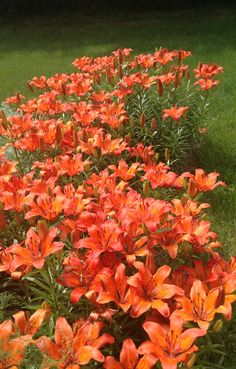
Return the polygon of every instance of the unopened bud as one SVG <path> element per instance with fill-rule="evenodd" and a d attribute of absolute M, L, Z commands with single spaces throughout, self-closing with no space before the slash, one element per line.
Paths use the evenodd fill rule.
<path fill-rule="evenodd" d="M 131 133 L 127 134 L 124 138 L 124 140 L 129 146 L 131 142 Z"/>
<path fill-rule="evenodd" d="M 16 271 L 15 271 L 11 273 L 11 279 L 16 280 L 17 280 L 17 281 L 21 279 L 22 275 L 22 272 Z"/>
<path fill-rule="evenodd" d="M 34 226 L 36 222 L 36 218 L 34 217 L 30 218 L 27 219 L 29 224 L 33 226 L 33 224 Z"/>
<path fill-rule="evenodd" d="M 45 142 L 43 138 L 41 137 L 40 136 L 39 143 L 39 147 L 41 152 L 44 152 L 45 150 Z"/>
<path fill-rule="evenodd" d="M 148 194 L 150 187 L 150 185 L 148 181 L 144 181 L 143 186 L 143 194 L 146 195 Z"/>
<path fill-rule="evenodd" d="M 122 80 L 123 74 L 123 70 L 121 64 L 119 67 L 119 76 Z"/>
<path fill-rule="evenodd" d="M 148 233 L 148 229 L 146 225 L 144 224 L 146 223 L 142 223 L 142 229 L 144 233 Z"/>
<path fill-rule="evenodd" d="M 1 210 L 0 213 L 0 230 L 4 230 L 6 227 L 7 223 L 7 219 L 6 212 L 3 210 Z"/>
<path fill-rule="evenodd" d="M 191 249 L 191 247 L 189 243 L 185 242 L 182 246 L 182 252 L 185 257 L 188 257 L 190 253 Z"/>
<path fill-rule="evenodd" d="M 151 121 L 151 127 L 154 131 L 157 127 L 157 122 L 155 118 L 152 118 Z"/>
<path fill-rule="evenodd" d="M 140 123 L 143 128 L 145 126 L 146 118 L 145 114 L 143 111 L 140 117 Z"/>
<path fill-rule="evenodd" d="M 45 310 L 50 310 L 50 305 L 47 303 L 49 302 L 43 301 L 42 305 L 41 303 L 41 308 Z"/>
<path fill-rule="evenodd" d="M 99 157 L 99 153 L 97 149 L 95 148 L 93 151 L 93 155 L 96 159 L 97 158 Z"/>
<path fill-rule="evenodd" d="M 135 124 L 135 121 L 133 116 L 132 116 L 129 121 L 130 127 L 133 128 Z"/>
<path fill-rule="evenodd" d="M 86 172 L 90 172 L 89 171 L 91 167 L 91 165 L 90 164 L 86 164 L 84 167 L 84 169 Z"/>
<path fill-rule="evenodd" d="M 31 81 L 28 81 L 27 85 L 30 91 L 33 93 L 33 89 L 31 85 Z"/>
<path fill-rule="evenodd" d="M 193 353 L 190 357 L 186 363 L 186 367 L 188 368 L 192 368 L 196 361 L 197 356 L 196 353 Z"/>
<path fill-rule="evenodd" d="M 115 72 L 113 79 L 115 84 L 117 84 L 119 80 L 119 75 L 116 73 Z"/>
<path fill-rule="evenodd" d="M 165 154 L 165 159 L 167 163 L 170 161 L 170 152 L 169 148 L 166 148 L 165 151 L 164 156 Z"/>
<path fill-rule="evenodd" d="M 56 140 L 59 144 L 61 142 L 62 138 L 62 132 L 61 128 L 59 124 L 57 124 L 56 129 Z"/>
<path fill-rule="evenodd" d="M 219 332 L 221 331 L 223 327 L 223 323 L 222 319 L 218 319 L 214 324 L 212 328 L 214 332 Z"/>
<path fill-rule="evenodd" d="M 162 82 L 158 79 L 158 93 L 161 97 L 163 94 L 163 86 Z"/>
<path fill-rule="evenodd" d="M 62 94 L 65 95 L 66 95 L 67 91 L 66 90 L 66 84 L 64 83 L 62 83 L 61 87 L 62 85 Z"/>
<path fill-rule="evenodd" d="M 37 229 L 38 235 L 41 240 L 44 239 L 48 232 L 49 228 L 49 227 L 45 219 L 41 220 L 40 219 L 37 223 Z"/>
<path fill-rule="evenodd" d="M 146 255 L 146 259 L 145 266 L 152 272 L 150 273 L 154 274 L 156 270 L 155 259 L 155 254 L 152 252 L 148 252 L 147 257 Z"/>
<path fill-rule="evenodd" d="M 22 222 L 21 217 L 19 213 L 20 212 L 15 212 L 14 216 L 14 220 L 18 226 L 20 226 Z"/>
<path fill-rule="evenodd" d="M 119 49 L 119 63 L 121 64 L 123 61 L 123 56 L 122 51 L 123 50 Z"/>
<path fill-rule="evenodd" d="M 96 73 L 94 74 L 94 78 L 96 82 L 96 83 L 100 84 L 101 80 L 101 78 L 99 74 L 100 73 Z"/>
<path fill-rule="evenodd" d="M 188 192 L 187 192 L 189 196 L 193 198 L 194 197 L 195 197 L 198 191 L 197 192 L 197 188 L 194 182 L 190 179 L 188 185 Z"/>
<path fill-rule="evenodd" d="M 175 76 L 175 80 L 174 83 L 176 89 L 179 85 L 180 83 L 180 73 L 178 72 L 176 72 Z"/>
<path fill-rule="evenodd" d="M 106 76 L 108 83 L 111 83 L 112 82 L 112 78 L 111 74 L 109 70 L 107 70 L 106 75 Z"/>

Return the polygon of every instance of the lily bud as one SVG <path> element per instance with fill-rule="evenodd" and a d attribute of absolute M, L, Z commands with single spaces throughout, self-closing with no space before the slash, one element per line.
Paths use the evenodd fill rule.
<path fill-rule="evenodd" d="M 112 81 L 111 76 L 112 78 L 110 71 L 108 70 L 107 69 L 106 76 L 108 83 L 111 83 Z"/>
<path fill-rule="evenodd" d="M 45 142 L 43 138 L 41 137 L 40 136 L 39 143 L 39 147 L 41 152 L 45 151 Z"/>
<path fill-rule="evenodd" d="M 156 153 L 155 156 L 155 160 L 158 161 L 159 159 L 159 153 Z"/>
<path fill-rule="evenodd" d="M 0 110 L 0 117 L 1 123 L 4 129 L 7 129 L 9 125 L 10 122 L 8 121 L 5 113 L 3 110 Z"/>
<path fill-rule="evenodd" d="M 119 76 L 122 80 L 123 74 L 123 70 L 121 64 L 119 67 Z"/>
<path fill-rule="evenodd" d="M 164 156 L 165 154 L 165 159 L 167 163 L 169 162 L 170 158 L 170 152 L 169 148 L 167 148 L 166 147 L 165 152 Z"/>
<path fill-rule="evenodd" d="M 197 357 L 196 353 L 193 353 L 190 357 L 186 363 L 186 367 L 188 368 L 192 368 L 195 363 Z"/>
<path fill-rule="evenodd" d="M 34 217 L 27 219 L 29 224 L 33 226 L 33 224 L 34 226 L 36 222 L 36 218 Z"/>
<path fill-rule="evenodd" d="M 28 81 L 27 84 L 28 87 L 31 92 L 33 93 L 33 89 L 31 85 L 30 81 Z"/>
<path fill-rule="evenodd" d="M 194 197 L 195 197 L 197 193 L 197 189 L 195 184 L 190 178 L 188 185 L 188 192 L 187 192 L 189 196 L 193 198 Z"/>
<path fill-rule="evenodd" d="M 176 89 L 179 85 L 180 83 L 180 73 L 178 72 L 176 72 L 175 76 L 175 80 L 174 83 Z"/>
<path fill-rule="evenodd" d="M 185 257 L 188 257 L 190 253 L 191 249 L 191 245 L 189 243 L 185 242 L 182 247 L 182 252 Z"/>
<path fill-rule="evenodd" d="M 151 121 L 151 127 L 154 131 L 157 127 L 157 122 L 155 118 L 152 118 Z"/>
<path fill-rule="evenodd" d="M 6 229 L 7 221 L 7 219 L 6 212 L 2 210 L 0 212 L 0 230 L 2 230 Z"/>
<path fill-rule="evenodd" d="M 214 332 L 219 332 L 221 331 L 223 327 L 223 323 L 222 319 L 218 319 L 214 324 L 212 328 Z"/>
<path fill-rule="evenodd" d="M 14 215 L 14 220 L 18 226 L 20 226 L 22 222 L 19 212 L 16 212 Z"/>
<path fill-rule="evenodd" d="M 119 49 L 119 63 L 122 64 L 123 60 L 123 56 L 122 51 L 123 50 Z"/>
<path fill-rule="evenodd" d="M 150 187 L 150 185 L 148 181 L 144 181 L 143 186 L 143 194 L 146 195 L 148 194 Z"/>
<path fill-rule="evenodd" d="M 140 123 L 143 128 L 145 126 L 146 118 L 145 114 L 143 111 L 140 117 Z"/>
<path fill-rule="evenodd" d="M 56 127 L 56 139 L 58 143 L 60 143 L 62 139 L 62 131 L 60 126 L 59 123 Z"/>
<path fill-rule="evenodd" d="M 155 254 L 153 252 L 149 252 L 146 257 L 146 259 L 145 266 L 150 270 L 152 274 L 154 274 L 156 270 L 155 259 Z"/>
<path fill-rule="evenodd" d="M 117 84 L 119 80 L 119 75 L 116 73 L 115 72 L 113 79 L 114 79 L 114 83 Z"/>
<path fill-rule="evenodd" d="M 158 93 L 161 97 L 163 94 L 163 86 L 162 82 L 158 79 Z"/>
<path fill-rule="evenodd" d="M 89 172 L 89 171 L 91 167 L 91 165 L 90 164 L 86 164 L 84 167 L 85 172 Z"/>
<path fill-rule="evenodd" d="M 133 128 L 135 123 L 134 117 L 132 116 L 129 121 L 130 127 Z"/>
<path fill-rule="evenodd" d="M 131 133 L 127 134 L 124 138 L 124 140 L 129 146 L 131 142 Z"/>
<path fill-rule="evenodd" d="M 148 233 L 148 228 L 147 227 L 143 222 L 142 225 L 142 229 L 144 233 Z"/>
<path fill-rule="evenodd" d="M 17 271 L 15 271 L 11 273 L 11 279 L 14 280 L 18 280 L 16 281 L 20 280 L 23 274 L 24 273 Z"/>
<path fill-rule="evenodd" d="M 100 73 L 95 73 L 94 76 L 94 78 L 97 84 L 100 84 L 101 80 L 101 78 L 99 74 Z"/>

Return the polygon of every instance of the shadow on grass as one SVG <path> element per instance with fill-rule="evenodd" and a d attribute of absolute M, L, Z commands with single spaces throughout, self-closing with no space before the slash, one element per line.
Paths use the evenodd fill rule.
<path fill-rule="evenodd" d="M 75 49 L 80 48 L 82 53 L 90 51 L 93 55 L 108 49 L 112 50 L 115 47 L 129 46 L 141 50 L 148 49 L 152 50 L 156 47 L 163 46 L 178 48 L 179 47 L 201 48 L 208 51 L 215 51 L 224 52 L 225 48 L 236 49 L 235 38 L 236 31 L 235 27 L 236 15 L 234 12 L 227 13 L 222 15 L 217 15 L 213 17 L 209 17 L 209 15 L 198 13 L 188 15 L 180 13 L 172 14 L 168 15 L 164 13 L 155 13 L 143 15 L 129 15 L 125 16 L 102 17 L 96 18 L 66 14 L 53 18 L 45 17 L 42 19 L 35 17 L 12 22 L 0 20 L 1 28 L 1 37 L 4 42 L 1 42 L 0 48 L 1 52 L 18 51 L 26 51 L 43 50 L 50 51 L 61 50 L 66 53 Z"/>

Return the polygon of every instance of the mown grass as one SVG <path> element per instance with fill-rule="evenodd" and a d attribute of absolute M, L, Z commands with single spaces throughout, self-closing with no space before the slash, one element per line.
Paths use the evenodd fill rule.
<path fill-rule="evenodd" d="M 115 49 L 122 47 L 131 47 L 137 52 L 150 52 L 161 46 L 174 49 L 179 48 L 190 49 L 193 54 L 190 64 L 194 65 L 201 61 L 208 63 L 214 62 L 224 66 L 225 72 L 221 79 L 221 84 L 212 98 L 211 115 L 208 122 L 209 132 L 206 137 L 205 143 L 198 155 L 198 165 L 209 171 L 217 171 L 221 173 L 221 178 L 227 182 L 228 186 L 226 190 L 219 189 L 209 196 L 212 207 L 210 217 L 214 224 L 214 228 L 218 233 L 227 254 L 235 254 L 236 248 L 236 221 L 235 217 L 236 197 L 236 102 L 236 42 L 236 12 L 221 10 L 206 14 L 187 11 L 169 14 L 161 13 L 138 15 L 101 16 L 96 18 L 82 17 L 66 14 L 52 18 L 45 18 L 23 19 L 14 21 L 0 19 L 0 101 L 8 96 L 18 92 L 29 95 L 26 85 L 26 81 L 37 75 L 43 74 L 49 76 L 55 73 L 73 71 L 71 63 L 74 58 L 84 55 L 94 56 L 106 54 Z"/>

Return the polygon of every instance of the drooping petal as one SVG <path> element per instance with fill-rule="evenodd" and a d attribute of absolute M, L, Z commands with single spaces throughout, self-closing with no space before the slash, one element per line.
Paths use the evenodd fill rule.
<path fill-rule="evenodd" d="M 138 317 L 150 309 L 151 305 L 151 302 L 143 300 L 143 299 L 138 296 L 136 296 L 134 303 L 132 306 L 130 313 L 130 314 L 132 318 L 136 318 Z"/>
<path fill-rule="evenodd" d="M 76 351 L 75 356 L 74 354 L 76 360 L 77 360 L 80 365 L 86 365 L 92 359 L 93 359 L 100 362 L 104 362 L 105 359 L 103 355 L 97 348 L 90 346 L 82 346 Z"/>
<path fill-rule="evenodd" d="M 73 338 L 73 333 L 72 329 L 64 317 L 59 317 L 56 322 L 55 329 L 55 338 L 56 344 L 64 349 L 66 350 L 64 351 L 71 349 L 72 342 Z"/>
<path fill-rule="evenodd" d="M 122 365 L 125 369 L 135 369 L 136 366 L 138 361 L 138 354 L 137 349 L 134 343 L 131 339 L 126 339 L 123 344 L 122 349 L 120 353 L 120 361 Z"/>
<path fill-rule="evenodd" d="M 168 265 L 164 265 L 158 269 L 154 276 L 155 283 L 158 285 L 162 285 L 166 278 L 170 275 L 171 271 L 171 267 Z"/>
<path fill-rule="evenodd" d="M 156 363 L 158 359 L 156 356 L 152 355 L 144 355 L 140 360 L 137 365 L 136 369 L 151 369 Z"/>
<path fill-rule="evenodd" d="M 180 347 L 181 352 L 183 352 L 189 350 L 196 338 L 206 335 L 206 331 L 202 329 L 194 328 L 192 328 L 187 330 L 181 334 Z"/>
<path fill-rule="evenodd" d="M 156 300 L 152 302 L 151 307 L 154 309 L 158 310 L 164 317 L 168 317 L 170 314 L 170 312 L 168 304 L 161 300 Z"/>
<path fill-rule="evenodd" d="M 150 321 L 146 322 L 143 325 L 144 330 L 145 330 L 153 343 L 156 343 L 162 347 L 164 347 L 166 344 L 166 339 L 167 331 L 158 323 Z"/>
<path fill-rule="evenodd" d="M 103 365 L 105 369 L 124 369 L 122 365 L 111 356 L 107 356 L 105 360 L 105 361 L 104 365 Z"/>

